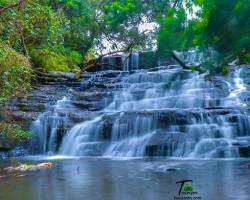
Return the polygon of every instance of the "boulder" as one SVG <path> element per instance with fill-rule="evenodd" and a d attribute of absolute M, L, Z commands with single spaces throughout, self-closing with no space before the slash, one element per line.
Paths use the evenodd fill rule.
<path fill-rule="evenodd" d="M 239 152 L 241 157 L 250 157 L 250 146 L 240 146 L 239 148 Z"/>

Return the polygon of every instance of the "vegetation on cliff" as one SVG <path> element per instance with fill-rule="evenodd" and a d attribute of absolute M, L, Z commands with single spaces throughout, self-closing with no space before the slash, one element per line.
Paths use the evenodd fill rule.
<path fill-rule="evenodd" d="M 16 51 L 8 45 L 4 45 L 0 43 L 0 97 L 0 101 L 7 97 L 11 95 L 19 95 L 31 88 L 31 81 L 33 77 L 33 74 L 31 66 L 29 61 L 28 58 L 21 54 Z"/>
<path fill-rule="evenodd" d="M 28 141 L 28 140 L 31 136 L 30 132 L 23 130 L 20 126 L 5 122 L 0 122 L 0 150 L 9 150 L 17 146 L 22 145 L 26 142 Z"/>
<path fill-rule="evenodd" d="M 1 98 L 21 93 L 29 89 L 33 75 L 33 71 L 40 70 L 47 71 L 51 70 L 68 71 L 76 71 L 88 63 L 90 53 L 92 59 L 103 54 L 103 52 L 113 52 L 139 50 L 152 50 L 157 47 L 159 57 L 169 57 L 173 50 L 184 51 L 194 47 L 199 47 L 200 51 L 205 51 L 210 48 L 217 52 L 200 67 L 211 73 L 228 73 L 228 63 L 235 60 L 239 63 L 249 62 L 250 42 L 249 36 L 250 30 L 250 3 L 246 0 L 213 0 L 209 1 L 201 0 L 154 0 L 150 1 L 138 0 L 88 0 L 84 1 L 74 0 L 57 0 L 53 1 L 43 0 L 0 0 L 0 50 Z"/>

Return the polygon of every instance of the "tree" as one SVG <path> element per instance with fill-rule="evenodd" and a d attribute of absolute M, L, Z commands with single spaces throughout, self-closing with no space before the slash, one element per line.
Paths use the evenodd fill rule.
<path fill-rule="evenodd" d="M 213 48 L 219 54 L 213 61 L 213 63 L 216 63 L 218 69 L 217 72 L 222 70 L 227 64 L 237 58 L 242 62 L 250 51 L 250 40 L 249 36 L 250 32 L 250 5 L 249 1 L 245 0 L 214 0 L 208 1 L 200 0 L 196 1 L 196 5 L 200 6 L 199 17 L 196 23 L 196 29 L 198 33 L 196 37 L 197 45 L 209 46 Z"/>

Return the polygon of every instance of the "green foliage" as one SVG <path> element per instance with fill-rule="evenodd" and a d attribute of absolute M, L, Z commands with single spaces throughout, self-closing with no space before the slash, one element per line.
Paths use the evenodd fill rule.
<path fill-rule="evenodd" d="M 78 70 L 78 67 L 83 60 L 83 58 L 81 54 L 80 54 L 76 51 L 68 51 L 68 54 L 64 55 L 66 56 L 67 63 L 69 67 L 72 70 L 70 71 Z M 66 52 L 67 54 L 67 51 Z"/>
<path fill-rule="evenodd" d="M 245 0 L 211 0 L 209 1 L 197 1 L 197 4 L 200 6 L 199 17 L 197 24 L 198 26 L 200 23 L 200 27 L 196 27 L 201 30 L 199 36 L 203 41 L 197 44 L 212 46 L 219 54 L 218 61 L 217 63 L 223 71 L 224 64 L 228 63 L 237 57 L 242 57 L 247 54 L 250 50 L 250 37 L 249 39 L 250 31 L 250 5 L 249 1 Z"/>
<path fill-rule="evenodd" d="M 158 49 L 161 56 L 165 56 L 169 57 L 173 49 L 179 50 L 183 50 L 185 45 L 186 40 L 184 36 L 186 25 L 185 23 L 186 19 L 186 14 L 184 9 L 182 8 L 176 11 L 174 8 L 171 8 L 167 10 L 167 12 L 166 16 L 162 19 L 161 26 L 158 37 Z"/>
<path fill-rule="evenodd" d="M 47 71 L 54 70 L 58 71 L 62 71 L 69 72 L 70 71 L 68 67 L 66 58 L 62 55 L 60 55 L 54 52 L 49 49 L 36 49 L 32 51 L 31 50 L 31 54 L 32 62 L 38 67 L 44 69 Z"/>
<path fill-rule="evenodd" d="M 11 46 L 17 51 L 31 57 L 35 65 L 38 63 L 38 67 L 45 68 L 45 70 L 71 70 L 71 66 L 73 66 L 81 60 L 79 53 L 83 58 L 88 53 L 90 49 L 98 49 L 98 53 L 107 48 L 103 40 L 105 40 L 114 50 L 124 49 L 133 44 L 134 49 L 147 48 L 151 48 L 156 37 L 156 31 L 152 31 L 144 32 L 138 28 L 145 22 L 158 22 L 167 9 L 170 4 L 173 4 L 174 0 L 152 0 L 151 2 L 138 0 L 124 0 L 120 1 L 114 0 L 86 0 L 82 1 L 76 0 L 58 0 L 52 1 L 30 0 L 26 0 L 24 5 L 19 8 L 12 8 L 7 10 L 1 15 L 0 26 L 0 39 Z M 0 0 L 0 3 L 3 7 L 8 4 L 15 1 Z M 42 61 L 45 55 L 49 57 L 48 61 Z M 64 48 L 58 48 L 59 45 Z"/>
<path fill-rule="evenodd" d="M 30 0 L 26 0 L 25 5 L 23 9 L 12 9 L 8 10 L 3 14 L 2 27 L 1 32 L 0 30 L 2 40 L 15 48 L 16 50 L 24 52 L 24 43 L 29 47 L 44 45 L 48 45 L 63 44 L 63 27 L 66 20 L 62 14 L 56 14 L 53 10 L 49 5 L 43 4 L 38 1 Z M 0 0 L 0 5 L 1 3 L 2 0 Z"/>
<path fill-rule="evenodd" d="M 119 1 L 115 0 L 112 0 L 104 6 L 103 13 L 101 17 L 103 24 L 102 28 L 105 27 L 104 36 L 106 40 L 108 40 L 113 49 L 123 49 L 132 44 L 134 50 L 151 50 L 155 46 L 155 42 L 157 37 L 157 27 L 153 30 L 147 30 L 148 27 L 143 25 L 146 23 L 157 25 L 162 17 L 166 14 L 166 10 L 171 2 L 171 0 L 154 0 L 150 1 L 142 0 L 123 0 Z M 101 29 L 103 32 L 103 28 Z"/>
<path fill-rule="evenodd" d="M 58 12 L 51 7 L 48 2 L 37 1 L 31 0 L 27 0 L 23 9 L 12 9 L 3 14 L 3 27 L 1 31 L 2 35 L 2 40 L 12 46 L 18 51 L 25 53 L 25 45 L 30 56 L 36 67 L 43 68 L 46 70 L 55 70 L 70 71 L 78 66 L 82 59 L 80 53 L 69 49 L 65 50 L 64 44 L 65 28 L 69 22 L 64 16 L 64 12 Z M 18 23 L 18 28 L 16 24 L 16 23 Z"/>
<path fill-rule="evenodd" d="M 31 138 L 31 133 L 22 129 L 20 126 L 4 122 L 0 122 L 0 146 L 4 147 L 13 148 L 24 143 L 25 142 L 29 139 Z"/>
<path fill-rule="evenodd" d="M 249 0 L 187 0 L 183 1 L 169 0 L 86 0 L 82 1 L 76 0 L 57 0 L 53 1 L 45 0 L 26 0 L 23 6 L 8 9 L 1 14 L 0 25 L 0 40 L 11 47 L 17 52 L 32 60 L 35 66 L 47 70 L 74 71 L 84 60 L 88 60 L 90 56 L 93 57 L 94 53 L 90 54 L 91 50 L 96 49 L 100 52 L 111 47 L 113 51 L 124 49 L 131 45 L 133 46 L 133 50 L 152 50 L 155 44 L 158 48 L 159 55 L 165 57 L 169 57 L 172 50 L 184 51 L 193 47 L 199 47 L 202 51 L 212 47 L 218 54 L 205 62 L 203 68 L 212 73 L 223 73 L 228 71 L 223 66 L 236 58 L 240 60 L 249 62 L 250 42 L 250 5 Z M 156 25 L 154 30 L 143 30 L 145 23 L 152 23 Z M 8 4 L 16 2 L 15 0 L 0 0 L 1 8 Z"/>
<path fill-rule="evenodd" d="M 222 75 L 226 76 L 229 75 L 230 71 L 229 66 L 225 65 L 223 66 L 222 67 Z"/>
<path fill-rule="evenodd" d="M 89 49 L 89 51 L 85 54 L 84 61 L 86 63 L 90 61 L 95 59 L 96 58 L 94 53 L 93 49 Z"/>
<path fill-rule="evenodd" d="M 64 14 L 67 19 L 65 26 L 63 34 L 64 34 L 64 45 L 65 47 L 79 52 L 83 57 L 89 49 L 93 47 L 95 38 L 97 40 L 99 36 L 104 30 L 104 26 L 103 28 L 102 23 L 99 19 L 98 9 L 100 13 L 102 10 L 101 6 L 104 1 L 96 0 L 86 0 L 82 1 L 76 0 L 59 0 L 54 2 L 53 7 L 55 10 L 59 10 L 64 12 Z"/>
<path fill-rule="evenodd" d="M 250 63 L 250 53 L 246 53 L 243 57 L 242 60 L 248 63 Z"/>
<path fill-rule="evenodd" d="M 0 44 L 0 75 L 1 79 L 0 84 L 0 97 L 3 98 L 7 97 L 13 94 L 18 95 L 19 95 L 30 89 L 31 85 L 31 81 L 33 77 L 31 66 L 28 59 L 23 55 L 17 52 L 7 45 Z"/>
<path fill-rule="evenodd" d="M 22 16 L 24 35 L 26 39 L 27 44 L 32 47 L 34 46 L 38 46 L 43 45 L 52 46 L 60 44 L 63 44 L 64 38 L 63 39 L 64 28 L 64 24 L 67 23 L 65 18 L 63 14 L 61 13 L 56 13 L 50 6 L 45 4 L 39 3 L 30 0 L 25 7 Z"/>
<path fill-rule="evenodd" d="M 45 48 L 43 49 L 33 49 L 31 52 L 31 57 L 34 64 L 38 67 L 46 70 L 47 71 L 53 70 L 58 71 L 62 71 L 67 72 L 77 70 L 78 66 L 82 60 L 82 57 L 78 52 L 74 51 L 70 51 L 68 53 L 65 49 L 64 51 L 59 53 L 53 50 L 54 49 Z"/>
<path fill-rule="evenodd" d="M 160 55 L 168 56 L 172 50 L 176 49 L 182 51 L 196 46 L 200 47 L 201 51 L 205 51 L 209 48 L 213 48 L 216 53 L 203 64 L 202 67 L 211 73 L 217 73 L 228 74 L 229 70 L 226 65 L 237 58 L 241 61 L 250 62 L 247 55 L 250 51 L 250 4 L 248 0 L 211 0 L 207 1 L 203 0 L 188 0 L 179 5 L 174 8 L 168 9 L 166 15 L 162 17 L 160 29 L 158 36 L 158 48 Z M 193 12 L 195 6 L 198 10 L 195 14 Z M 192 18 L 186 16 L 193 14 Z"/>
<path fill-rule="evenodd" d="M 115 29 L 120 25 L 130 18 L 138 14 L 139 13 L 138 9 L 140 8 L 140 4 L 138 1 L 134 0 L 123 0 L 119 1 L 113 1 L 110 5 L 106 5 L 104 8 L 104 13 L 105 11 L 106 15 L 104 15 L 105 19 L 106 20 L 108 25 Z"/>

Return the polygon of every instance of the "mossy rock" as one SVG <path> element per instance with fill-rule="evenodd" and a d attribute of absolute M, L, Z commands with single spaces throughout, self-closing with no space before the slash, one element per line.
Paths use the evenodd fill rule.
<path fill-rule="evenodd" d="M 5 122 L 0 122 L 0 149 L 1 151 L 5 151 L 10 150 L 18 146 L 25 144 L 31 137 L 31 133 L 22 129 L 19 125 L 12 124 Z"/>

